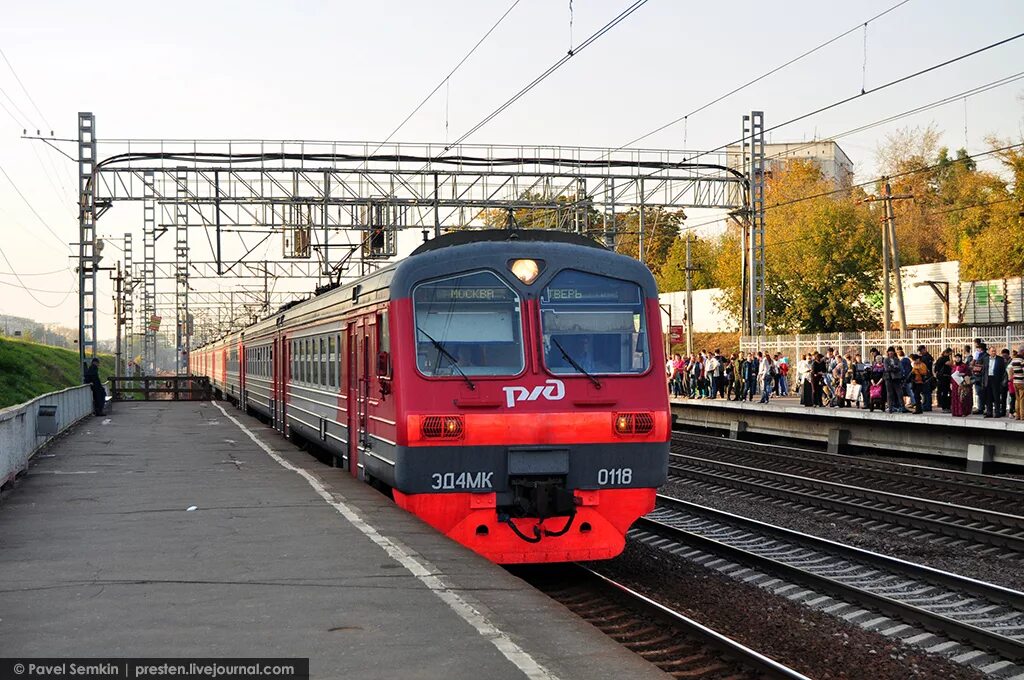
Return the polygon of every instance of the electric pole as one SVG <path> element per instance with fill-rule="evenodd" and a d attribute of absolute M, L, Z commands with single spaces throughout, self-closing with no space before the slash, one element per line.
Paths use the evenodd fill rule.
<path fill-rule="evenodd" d="M 114 312 L 116 332 L 115 339 L 115 365 L 114 369 L 115 375 L 119 376 L 126 375 L 122 368 L 122 335 L 124 318 L 123 313 L 122 287 L 123 277 L 121 265 L 121 261 L 118 261 L 114 278 L 115 282 L 114 307 Z"/>
<path fill-rule="evenodd" d="M 884 177 L 884 188 L 885 192 L 884 203 L 886 215 L 885 219 L 888 225 L 888 245 L 891 252 L 892 269 L 895 276 L 895 284 L 897 312 L 901 333 L 907 333 L 907 327 L 898 250 L 898 241 L 895 226 L 895 216 L 892 204 L 892 200 L 913 199 L 913 195 L 905 195 L 893 196 L 889 179 Z"/>
<path fill-rule="evenodd" d="M 882 177 L 884 193 L 881 197 L 873 197 L 866 199 L 867 202 L 882 201 L 884 212 L 881 220 L 882 226 L 882 243 L 884 328 L 888 331 L 891 327 L 891 296 L 890 291 L 891 283 L 890 276 L 895 275 L 895 284 L 897 315 L 901 333 L 906 333 L 907 327 L 898 249 L 898 241 L 895 228 L 895 215 L 892 205 L 893 200 L 914 199 L 912 194 L 893 195 L 888 177 Z"/>
<path fill-rule="evenodd" d="M 692 293 L 692 273 L 693 269 L 691 261 L 691 234 L 687 231 L 686 244 L 686 351 L 688 356 L 692 356 L 692 344 L 693 340 L 692 323 L 693 314 Z"/>

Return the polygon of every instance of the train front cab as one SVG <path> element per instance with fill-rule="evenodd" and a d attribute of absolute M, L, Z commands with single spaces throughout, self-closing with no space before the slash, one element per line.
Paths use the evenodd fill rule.
<path fill-rule="evenodd" d="M 443 250 L 412 257 L 399 267 L 392 285 L 392 332 L 400 422 L 391 483 L 396 502 L 452 538 L 498 563 L 549 562 L 611 558 L 622 551 L 629 525 L 654 508 L 656 489 L 666 478 L 669 431 L 668 404 L 660 369 L 663 363 L 656 289 L 649 271 L 636 261 L 596 248 L 581 259 L 579 246 L 504 242 L 460 246 L 458 275 Z"/>

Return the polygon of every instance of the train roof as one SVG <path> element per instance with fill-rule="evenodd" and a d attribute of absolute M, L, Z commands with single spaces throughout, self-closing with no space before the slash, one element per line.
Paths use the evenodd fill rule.
<path fill-rule="evenodd" d="M 485 230 L 463 230 L 451 232 L 425 242 L 412 252 L 411 256 L 444 248 L 482 242 L 504 242 L 508 243 L 525 242 L 563 243 L 606 250 L 607 248 L 588 237 L 576 233 L 544 229 L 487 229 Z"/>
<path fill-rule="evenodd" d="M 371 305 L 391 299 L 410 297 L 415 286 L 425 280 L 477 269 L 494 269 L 497 262 L 522 258 L 541 259 L 545 265 L 537 280 L 530 286 L 522 286 L 512 277 L 507 279 L 525 298 L 535 298 L 559 270 L 571 268 L 638 283 L 648 298 L 657 298 L 657 288 L 653 276 L 644 264 L 631 257 L 619 254 L 584 236 L 573 233 L 541 229 L 488 229 L 451 232 L 426 242 L 401 261 L 384 266 L 372 273 L 306 299 L 289 303 L 267 317 L 238 332 L 229 334 L 215 343 L 239 334 L 243 337 L 258 336 L 282 323 L 302 320 L 314 323 L 320 318 L 337 311 L 337 306 L 353 308 Z M 585 261 L 581 260 L 581 247 L 587 249 Z"/>

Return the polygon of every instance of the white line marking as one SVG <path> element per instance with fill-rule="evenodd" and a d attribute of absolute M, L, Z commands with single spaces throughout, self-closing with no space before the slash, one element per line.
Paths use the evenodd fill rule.
<path fill-rule="evenodd" d="M 42 474 L 65 475 L 90 474 L 97 474 L 98 471 L 64 471 L 42 470 L 33 470 L 31 474 Z"/>
<path fill-rule="evenodd" d="M 557 676 L 538 662 L 492 623 L 479 611 L 446 585 L 435 566 L 422 557 L 414 557 L 394 540 L 378 532 L 376 528 L 367 523 L 356 510 L 345 503 L 334 498 L 314 475 L 290 463 L 275 452 L 243 424 L 215 402 L 210 402 L 281 466 L 302 476 L 325 501 L 362 533 L 387 552 L 389 556 L 404 567 L 490 643 L 531 680 L 557 680 Z"/>

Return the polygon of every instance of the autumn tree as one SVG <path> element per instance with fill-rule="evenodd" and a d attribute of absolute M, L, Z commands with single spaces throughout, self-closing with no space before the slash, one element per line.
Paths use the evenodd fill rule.
<path fill-rule="evenodd" d="M 877 220 L 868 209 L 859 190 L 830 194 L 833 188 L 813 161 L 793 160 L 767 180 L 765 225 L 766 293 L 765 308 L 770 332 L 835 331 L 879 326 L 878 313 L 871 302 L 879 286 L 881 239 Z M 742 296 L 740 286 L 740 228 L 732 225 L 724 235 L 715 275 L 726 290 L 725 305 L 739 318 Z"/>
<path fill-rule="evenodd" d="M 725 241 L 725 237 L 700 238 L 691 236 L 690 250 L 691 254 L 692 286 L 694 290 L 717 287 L 716 273 L 720 251 Z M 685 290 L 686 286 L 686 233 L 681 238 L 677 238 L 669 248 L 666 259 L 656 275 L 659 291 L 666 292 Z"/>
<path fill-rule="evenodd" d="M 685 213 L 681 210 L 666 210 L 662 208 L 644 208 L 643 255 L 642 259 L 656 277 L 660 275 L 673 245 L 679 241 L 680 226 L 685 219 Z M 615 251 L 639 259 L 640 233 L 640 209 L 632 208 L 628 212 L 615 214 Z"/>

